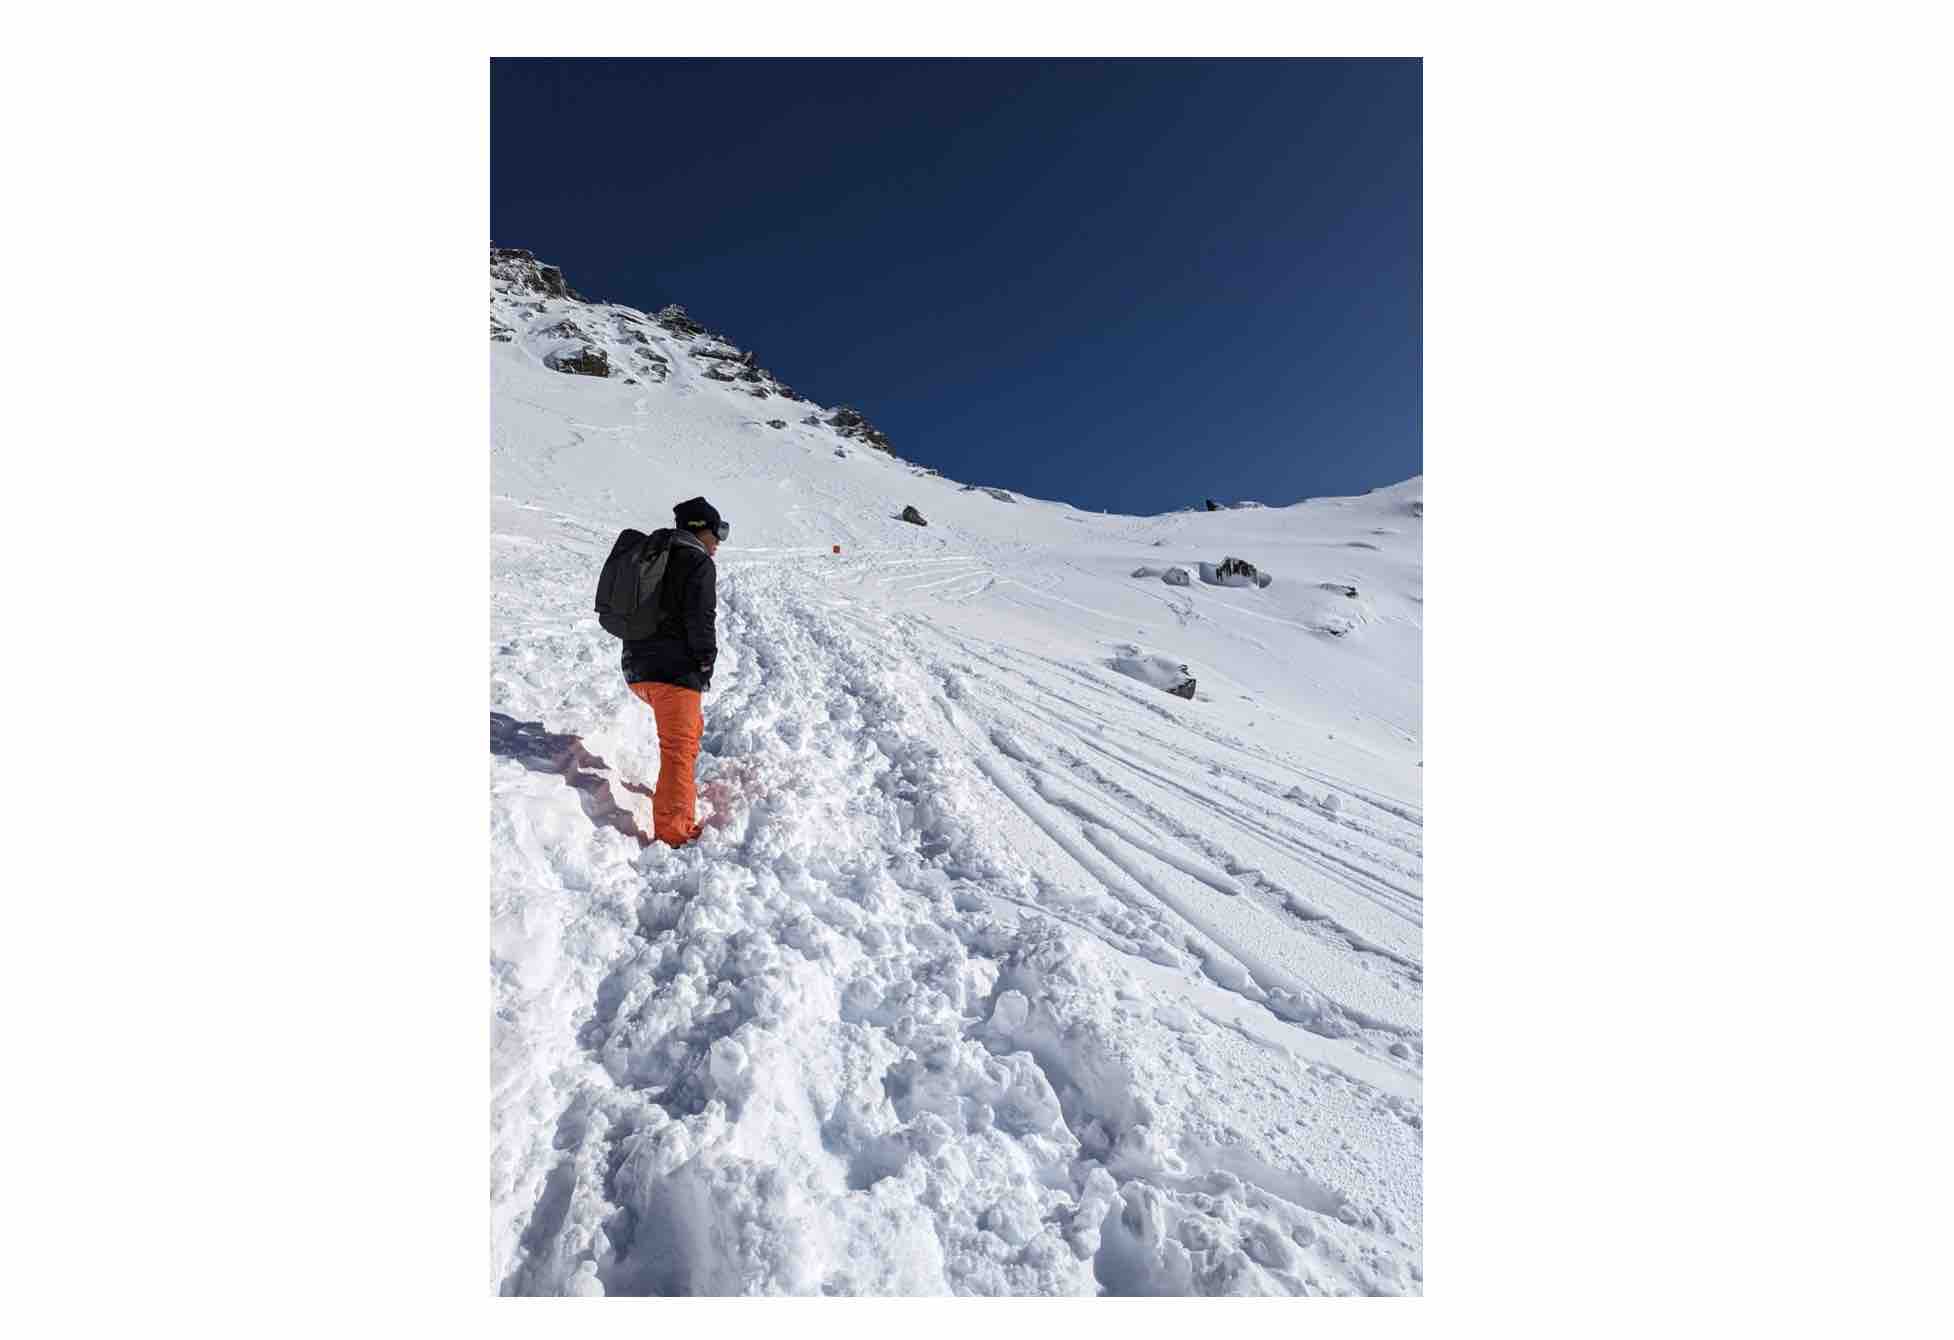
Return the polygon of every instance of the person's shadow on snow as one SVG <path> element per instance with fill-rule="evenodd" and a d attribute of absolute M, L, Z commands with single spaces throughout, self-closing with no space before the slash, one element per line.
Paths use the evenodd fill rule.
<path fill-rule="evenodd" d="M 631 812 L 618 804 L 610 788 L 612 782 L 635 794 L 652 797 L 653 789 L 611 776 L 605 760 L 591 753 L 577 736 L 549 732 L 540 722 L 521 722 L 504 713 L 490 712 L 490 738 L 492 755 L 512 759 L 531 771 L 557 774 L 578 793 L 583 809 L 593 823 L 609 827 L 648 846 L 652 837 L 639 828 Z"/>

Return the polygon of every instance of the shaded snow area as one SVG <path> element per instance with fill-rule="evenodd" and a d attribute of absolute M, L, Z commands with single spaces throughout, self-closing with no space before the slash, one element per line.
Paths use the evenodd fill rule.
<path fill-rule="evenodd" d="M 1420 483 L 1294 506 L 1119 518 L 961 485 L 807 418 L 831 413 L 716 376 L 730 342 L 524 287 L 517 274 L 492 296 L 491 949 L 491 1287 L 505 1294 L 1402 1294 L 1422 1289 Z M 702 492 L 734 525 L 720 558 L 720 668 L 705 702 L 700 841 L 679 851 L 646 842 L 658 754 L 650 712 L 628 695 L 590 597 L 615 530 L 668 524 L 672 502 Z M 1193 568 L 1242 555 L 1274 579 L 1264 587 L 1134 581 L 1135 565 Z M 562 371 L 564 321 L 612 333 L 606 376 Z M 1200 682 L 1193 701 L 1162 691 L 1183 664 Z M 906 504 L 929 516 L 927 529 L 896 519 Z"/>

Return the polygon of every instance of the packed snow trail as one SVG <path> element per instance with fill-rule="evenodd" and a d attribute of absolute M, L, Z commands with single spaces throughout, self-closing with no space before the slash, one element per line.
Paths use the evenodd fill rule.
<path fill-rule="evenodd" d="M 1112 518 L 938 481 L 814 427 L 757 432 L 746 393 L 698 375 L 678 340 L 592 305 L 498 289 L 493 310 L 509 330 L 645 328 L 671 369 L 649 387 L 547 371 L 526 334 L 496 350 L 491 673 L 492 1287 L 506 1294 L 964 1293 L 969 1294 L 1407 1293 L 1422 1289 L 1422 840 L 1417 785 L 1416 482 L 1362 499 L 1210 517 Z M 720 557 L 720 666 L 704 709 L 700 841 L 678 851 L 645 842 L 658 755 L 651 713 L 629 696 L 590 604 L 597 569 L 619 525 L 648 523 L 694 492 L 710 496 L 736 528 Z M 1272 588 L 1183 590 L 1130 578 L 1136 554 L 1182 564 L 1218 551 L 1219 535 L 1277 571 Z M 1202 692 L 1188 702 L 1119 672 L 1137 638 L 1197 666 Z M 929 531 L 894 522 L 894 495 L 921 499 Z M 1361 602 L 1316 586 L 1314 577 L 1362 586 Z"/>
<path fill-rule="evenodd" d="M 496 771 L 497 1132 L 528 1135 L 497 1149 L 495 1271 L 512 1293 L 988 1293 L 1405 1291 L 1418 1287 L 1418 1104 L 1416 1074 L 1287 1023 L 1320 1010 L 1300 974 L 1272 968 L 1218 908 L 1276 906 L 1220 893 L 1192 854 L 1169 863 L 1105 825 L 1045 801 L 1023 745 L 988 753 L 958 690 L 904 619 L 831 604 L 821 580 L 790 561 L 725 564 L 720 682 L 708 700 L 701 777 L 706 837 L 676 854 L 591 810 L 577 777 L 608 766 L 616 810 L 642 809 L 657 753 L 649 715 L 623 692 L 601 631 L 546 634 L 530 665 L 561 661 L 561 675 L 529 677 L 575 700 L 611 696 L 565 769 L 507 755 Z M 557 731 L 563 704 L 510 691 L 501 717 Z M 561 627 L 578 626 L 587 573 L 563 569 Z M 1106 861 L 1079 862 L 1053 835 L 1060 824 L 1078 823 Z M 1008 767 L 1033 773 L 1031 784 L 997 783 Z M 1388 1182 L 1366 1159 L 1391 1158 Z"/>

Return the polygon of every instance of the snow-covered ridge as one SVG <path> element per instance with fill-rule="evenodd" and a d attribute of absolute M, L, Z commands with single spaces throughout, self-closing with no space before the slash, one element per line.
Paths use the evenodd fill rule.
<path fill-rule="evenodd" d="M 491 1287 L 506 1293 L 1410 1293 L 1422 1285 L 1421 481 L 1298 505 L 1122 518 L 946 479 L 868 445 L 692 318 L 588 303 L 533 256 L 492 257 L 491 986 Z M 722 667 L 705 705 L 701 841 L 678 852 L 644 843 L 657 742 L 590 607 L 596 571 L 618 527 L 666 524 L 673 501 L 703 492 L 734 525 L 720 558 Z M 1205 582 L 1226 556 L 1249 559 L 1269 585 Z"/>
<path fill-rule="evenodd" d="M 672 305 L 652 315 L 620 304 L 589 302 L 568 285 L 560 268 L 540 261 L 525 249 L 491 247 L 491 341 L 512 344 L 555 372 L 619 380 L 625 386 L 666 383 L 680 359 L 704 379 L 722 384 L 726 393 L 758 401 L 776 400 L 772 413 L 825 424 L 841 437 L 890 451 L 888 439 L 851 406 L 827 410 L 813 404 L 759 364 L 757 354 L 693 320 L 683 307 Z"/>

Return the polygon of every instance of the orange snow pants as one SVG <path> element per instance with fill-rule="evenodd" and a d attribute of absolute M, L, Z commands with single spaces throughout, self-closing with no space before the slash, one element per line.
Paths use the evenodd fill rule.
<path fill-rule="evenodd" d="M 653 710 L 660 744 L 660 768 L 653 799 L 654 837 L 676 848 L 696 837 L 701 829 L 695 818 L 695 768 L 703 726 L 701 691 L 659 682 L 635 682 L 628 685 L 631 692 Z"/>

